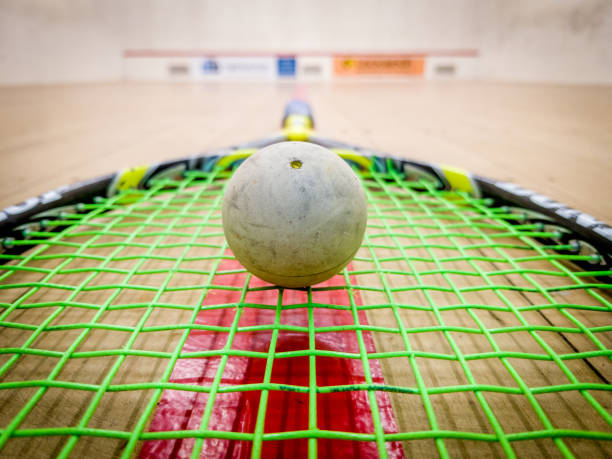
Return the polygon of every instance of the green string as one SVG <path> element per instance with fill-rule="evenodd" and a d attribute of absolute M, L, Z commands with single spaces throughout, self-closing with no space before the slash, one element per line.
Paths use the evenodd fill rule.
<path fill-rule="evenodd" d="M 136 190 L 81 206 L 84 213 L 66 213 L 47 222 L 47 228 L 60 227 L 59 232 L 46 231 L 30 232 L 29 238 L 14 242 L 30 249 L 20 255 L 0 255 L 0 328 L 28 336 L 21 345 L 3 341 L 0 354 L 7 357 L 0 369 L 0 390 L 29 391 L 25 405 L 0 430 L 0 452 L 12 438 L 55 436 L 64 439 L 58 456 L 67 458 L 81 439 L 92 437 L 124 440 L 123 457 L 132 456 L 144 440 L 195 438 L 191 457 L 198 457 L 207 438 L 252 442 L 253 457 L 260 457 L 265 442 L 307 438 L 309 457 L 316 458 L 319 438 L 375 442 L 380 456 L 387 457 L 387 442 L 432 440 L 441 457 L 450 457 L 450 440 L 476 441 L 497 444 L 508 457 L 516 457 L 516 442 L 545 439 L 552 441 L 562 456 L 573 457 L 570 439 L 589 441 L 612 440 L 612 417 L 596 395 L 610 395 L 611 386 L 604 382 L 580 381 L 568 364 L 573 361 L 597 358 L 611 360 L 612 352 L 601 338 L 612 330 L 612 324 L 589 325 L 580 320 L 581 313 L 610 313 L 609 285 L 597 282 L 590 273 L 578 271 L 568 262 L 593 260 L 590 256 L 555 252 L 570 247 L 551 242 L 548 246 L 535 239 L 556 236 L 485 199 L 435 189 L 430 182 L 408 182 L 392 168 L 387 174 L 371 171 L 360 175 L 369 205 L 369 224 L 362 248 L 350 270 L 343 270 L 344 286 L 308 288 L 307 304 L 283 305 L 284 289 L 251 286 L 249 274 L 241 286 L 222 286 L 214 281 L 222 275 L 241 273 L 245 270 L 220 271 L 221 262 L 228 258 L 220 217 L 224 185 L 231 172 L 187 172 L 183 181 L 158 180 L 147 190 Z M 351 390 L 367 391 L 374 431 L 363 433 L 324 430 L 317 425 L 317 396 Z M 198 429 L 163 432 L 145 431 L 165 390 L 208 394 Z M 92 397 L 75 426 L 27 428 L 20 427 L 49 389 L 86 391 Z M 576 391 L 609 428 L 606 432 L 558 428 L 535 396 Z M 254 433 L 212 431 L 211 418 L 218 394 L 260 391 Z M 145 405 L 129 431 L 88 427 L 104 395 L 130 391 L 149 391 Z M 299 431 L 264 432 L 270 391 L 284 391 L 308 394 L 308 429 Z M 472 394 L 489 425 L 489 433 L 442 429 L 434 397 L 451 394 Z M 419 431 L 400 425 L 397 433 L 384 432 L 376 392 L 418 396 L 430 428 Z M 507 432 L 488 395 L 505 394 L 524 398 L 543 428 L 520 432 Z M 317 386 L 317 360 L 320 356 L 356 360 L 363 368 L 363 384 Z M 220 357 L 218 368 L 209 386 L 169 382 L 178 359 Z M 234 386 L 220 384 L 228 358 L 236 356 L 265 359 L 263 382 Z M 64 381 L 59 376 L 69 361 L 102 357 L 115 359 L 99 384 Z M 161 358 L 165 366 L 159 379 L 121 384 L 112 382 L 127 358 Z M 400 357 L 407 359 L 416 385 L 379 384 L 373 381 L 370 364 Z M 271 378 L 275 360 L 307 356 L 309 377 L 307 386 L 272 383 Z M 532 388 L 517 369 L 516 360 L 553 363 L 567 380 Z M 28 355 L 56 359 L 56 364 L 45 379 L 8 380 L 4 377 Z M 425 361 L 455 361 L 465 377 L 466 384 L 429 387 Z M 498 360 L 516 386 L 478 383 L 469 363 L 489 359 Z M 316 334 L 349 331 L 356 334 L 358 353 L 315 349 Z M 168 352 L 134 349 L 137 338 L 146 334 L 173 331 L 181 333 L 174 349 Z M 223 348 L 188 352 L 182 349 L 191 331 L 204 331 L 228 336 Z M 94 330 L 124 333 L 128 338 L 120 348 L 101 350 L 79 350 Z M 271 331 L 271 342 L 267 352 L 233 349 L 232 344 L 237 333 Z M 321 308 L 349 312 L 353 324 L 315 327 L 314 311 Z M 34 344 L 46 332 L 71 332 L 77 337 L 62 351 L 38 348 Z M 308 349 L 280 352 L 275 346 L 281 331 L 308 333 Z M 368 352 L 364 337 L 367 332 L 398 337 L 403 349 Z M 558 351 L 545 339 L 548 333 L 580 337 L 591 346 L 566 353 Z M 503 349 L 496 340 L 508 333 L 526 333 L 536 345 L 528 352 Z M 231 326 L 195 323 L 201 310 L 235 310 Z M 239 326 L 239 319 L 246 309 L 271 310 L 275 316 L 272 324 Z M 102 318 L 111 311 L 143 311 L 136 325 L 107 324 Z M 189 313 L 186 322 L 146 325 L 153 312 L 163 310 Z M 457 334 L 483 337 L 491 351 L 466 353 L 456 339 Z M 336 305 L 313 302 L 313 294 L 323 290 L 345 290 L 349 303 Z M 281 325 L 281 310 L 308 308 L 308 326 Z M 419 350 L 414 341 L 425 333 L 443 337 L 447 351 Z M 229 304 L 202 305 L 215 290 L 239 291 L 240 301 Z M 378 312 L 389 311 L 395 323 L 384 326 L 360 323 L 359 313 L 364 311 L 372 317 Z M 90 320 L 67 324 L 54 323 L 68 309 L 94 312 Z M 516 325 L 488 326 L 479 313 L 511 313 Z M 249 292 L 268 290 L 277 294 L 276 305 L 247 302 Z M 461 310 L 474 322 L 469 327 L 447 324 L 444 313 Z M 536 313 L 545 319 L 548 311 L 567 319 L 564 325 L 529 322 L 529 314 Z M 19 322 L 17 312 L 30 310 L 49 311 L 40 323 Z M 149 301 L 122 303 L 121 292 L 141 292 L 153 295 Z M 429 314 L 431 325 L 415 327 L 406 322 L 411 312 Z M 167 302 L 166 293 L 194 292 L 196 298 L 188 302 Z M 81 300 L 85 292 L 109 292 L 105 300 L 95 303 Z M 47 290 L 67 292 L 62 300 L 34 300 Z M 172 281 L 193 275 L 202 281 L 174 286 Z M 485 294 L 495 298 L 495 302 L 472 302 L 472 296 Z M 159 276 L 159 282 L 147 286 L 145 276 Z M 75 285 L 65 283 L 66 276 L 79 277 Z M 196 247 L 208 253 L 195 256 L 189 252 Z M 455 302 L 438 301 L 440 295 L 456 298 Z M 135 263 L 129 268 L 115 266 L 123 262 Z M 356 301 L 357 295 L 377 301 Z M 551 286 L 538 280 L 544 277 L 551 280 Z M 184 266 L 202 264 L 206 270 Z M 162 264 L 153 268 L 147 267 L 149 262 Z M 361 282 L 371 276 L 376 282 Z M 612 272 L 595 272 L 608 277 Z"/>

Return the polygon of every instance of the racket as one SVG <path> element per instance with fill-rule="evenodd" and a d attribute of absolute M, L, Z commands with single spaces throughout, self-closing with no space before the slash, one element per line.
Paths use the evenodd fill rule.
<path fill-rule="evenodd" d="M 610 283 L 612 278 L 612 228 L 587 215 L 515 185 L 471 175 L 461 169 L 407 160 L 315 135 L 311 108 L 302 100 L 288 103 L 279 135 L 178 160 L 128 169 L 111 175 L 52 191 L 0 211 L 0 404 L 1 408 L 0 453 L 3 457 L 93 456 L 142 457 L 252 457 L 288 456 L 333 457 L 491 456 L 610 457 L 612 453 L 612 339 Z M 250 275 L 233 257 L 222 234 L 221 205 L 225 184 L 242 161 L 261 147 L 284 140 L 309 141 L 331 148 L 351 165 L 362 182 L 368 201 L 368 225 L 362 246 L 349 266 L 329 281 L 301 290 L 277 288 Z"/>

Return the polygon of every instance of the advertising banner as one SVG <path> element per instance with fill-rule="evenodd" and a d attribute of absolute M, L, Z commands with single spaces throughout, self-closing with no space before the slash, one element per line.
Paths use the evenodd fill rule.
<path fill-rule="evenodd" d="M 373 56 L 364 57 L 342 56 L 338 56 L 334 58 L 334 75 L 338 76 L 369 75 L 397 75 L 420 76 L 424 74 L 424 63 L 425 59 L 421 57 L 395 57 Z"/>

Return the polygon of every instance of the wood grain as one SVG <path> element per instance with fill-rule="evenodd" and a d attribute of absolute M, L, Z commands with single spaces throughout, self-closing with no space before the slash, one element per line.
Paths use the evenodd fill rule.
<path fill-rule="evenodd" d="M 612 88 L 455 83 L 388 83 L 384 85 L 357 83 L 309 85 L 319 133 L 419 160 L 456 164 L 480 174 L 519 183 L 611 222 L 612 215 L 609 155 Z M 295 89 L 292 84 L 234 84 L 129 84 L 8 88 L 0 89 L 0 149 L 4 161 L 0 207 L 64 184 L 110 172 L 126 166 L 187 155 L 264 136 L 278 127 L 283 106 Z M 359 284 L 374 288 L 361 293 L 364 305 L 384 306 L 366 312 L 371 325 L 386 328 L 387 332 L 372 332 L 379 354 L 405 350 L 400 331 L 405 328 L 410 349 L 434 353 L 472 355 L 492 352 L 492 345 L 482 333 L 423 331 L 423 327 L 493 328 L 495 345 L 501 351 L 546 354 L 549 348 L 559 355 L 592 350 L 594 344 L 581 333 L 509 331 L 523 320 L 530 325 L 574 327 L 569 315 L 588 327 L 607 326 L 610 314 L 599 310 L 515 309 L 554 302 L 601 306 L 586 289 L 552 293 L 550 299 L 537 292 L 485 289 L 461 294 L 439 291 L 435 288 L 483 286 L 486 277 L 457 274 L 482 269 L 496 285 L 510 287 L 537 282 L 544 287 L 568 283 L 567 278 L 533 274 L 495 275 L 496 271 L 511 269 L 509 263 L 440 261 L 460 254 L 458 247 L 471 241 L 464 236 L 453 236 L 444 217 L 418 221 L 435 227 L 399 227 L 380 239 L 383 210 L 390 217 L 389 224 L 405 220 L 407 213 L 385 197 L 372 208 L 368 238 L 389 248 L 373 251 L 363 246 L 353 270 L 375 270 L 375 258 L 403 256 L 404 260 L 383 263 L 385 268 L 403 273 L 356 275 Z M 531 388 L 568 383 L 558 364 L 546 359 L 503 358 L 469 359 L 464 370 L 455 359 L 401 357 L 379 358 L 388 385 L 415 388 L 417 371 L 427 388 L 479 384 L 516 389 L 509 367 Z M 431 395 L 431 401 L 440 429 L 492 433 L 491 423 L 476 396 L 482 396 L 506 433 L 540 430 L 542 425 L 524 394 L 466 391 Z M 19 428 L 76 425 L 93 398 L 92 392 L 49 388 Z M 610 428 L 577 390 L 536 395 L 537 401 L 555 427 L 609 432 Z M 151 391 L 106 392 L 88 427 L 129 431 L 142 413 Z M 399 432 L 431 430 L 419 393 L 390 393 Z M 57 379 L 99 385 L 118 358 L 109 357 L 71 359 Z M 2 454 L 24 457 L 58 455 L 67 438 L 42 435 L 34 438 L 11 438 Z M 167 362 L 130 355 L 122 364 L 112 384 L 159 380 Z M 612 374 L 609 358 L 567 359 L 564 368 L 581 382 L 609 384 Z M 54 359 L 24 354 L 1 381 L 44 380 L 58 362 Z M 10 304 L 25 296 L 28 304 L 68 300 L 71 290 L 30 287 L 1 289 L 0 302 Z M 112 305 L 149 303 L 152 292 L 115 288 L 85 291 L 73 300 L 102 307 L 116 289 L 122 290 Z M 503 457 L 499 443 L 446 439 L 444 443 L 454 457 Z M 120 456 L 126 441 L 82 436 L 72 455 Z M 128 333 L 100 328 L 91 331 L 78 350 L 116 349 L 126 344 Z M 179 329 L 160 335 L 146 333 L 138 337 L 133 349 L 171 352 L 178 346 Z M 32 346 L 64 353 L 81 330 L 44 331 Z M 9 422 L 36 392 L 32 387 L 0 392 L 5 422 Z M 557 457 L 560 453 L 550 438 L 512 442 L 518 456 Z M 16 323 L 41 325 L 59 306 L 16 309 L 6 319 Z M 168 274 L 169 262 L 150 259 L 139 268 L 161 272 L 137 276 L 128 283 L 158 287 Z M 566 444 L 579 456 L 610 457 L 611 443 L 565 439 Z M 133 327 L 142 319 L 144 308 L 105 311 L 100 323 Z M 63 306 L 53 325 L 89 323 L 97 310 Z M 188 322 L 189 311 L 155 308 L 146 326 Z M 199 289 L 163 293 L 162 302 L 194 306 L 200 301 Z M 436 456 L 433 439 L 403 442 L 406 455 Z M 53 270 L 75 248 L 51 247 L 44 254 L 60 256 L 29 264 Z M 2 327 L 2 347 L 21 346 L 31 331 Z M 456 249 L 401 248 L 399 242 L 436 234 L 431 240 Z M 143 249 L 128 247 L 120 253 L 136 258 L 109 262 L 109 268 L 133 269 Z M 127 276 L 106 270 L 92 278 L 91 285 L 119 285 Z M 3 283 L 39 282 L 45 274 L 23 271 L 7 277 Z M 88 272 L 54 275 L 53 281 L 77 286 Z M 512 249 L 482 248 L 477 254 L 494 258 L 513 256 Z M 174 276 L 171 281 L 195 286 L 203 282 L 201 274 Z M 612 397 L 603 391 L 589 391 L 609 413 Z M 100 262 L 74 258 L 68 268 L 96 267 Z M 424 285 L 428 288 L 383 292 L 382 276 L 389 288 Z M 551 262 L 539 260 L 526 266 L 535 270 L 552 270 Z M 88 248 L 87 254 L 109 256 L 112 247 Z M 608 350 L 612 344 L 610 333 L 596 334 Z M 201 271 L 211 270 L 213 259 L 192 267 Z M 408 260 L 406 249 L 412 257 L 438 259 L 438 263 Z M 189 255 L 215 255 L 205 248 L 197 247 Z M 488 310 L 477 305 L 509 305 L 511 309 Z M 145 234 L 139 241 L 153 244 L 156 238 Z M 181 249 L 174 248 L 164 255 L 178 256 Z M 403 305 L 395 315 L 390 303 Z"/>
<path fill-rule="evenodd" d="M 459 166 L 478 174 L 514 182 L 542 193 L 608 222 L 612 222 L 612 184 L 608 178 L 612 170 L 612 86 L 565 86 L 462 82 L 420 82 L 392 81 L 379 84 L 361 81 L 303 85 L 313 105 L 319 133 L 410 158 Z M 264 136 L 277 129 L 284 104 L 292 97 L 295 87 L 294 83 L 160 83 L 138 84 L 119 83 L 91 85 L 0 87 L 0 152 L 2 156 L 0 208 L 61 185 L 93 177 L 132 165 L 183 156 Z"/>

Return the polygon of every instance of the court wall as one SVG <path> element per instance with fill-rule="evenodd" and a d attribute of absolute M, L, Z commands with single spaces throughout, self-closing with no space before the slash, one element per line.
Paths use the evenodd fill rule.
<path fill-rule="evenodd" d="M 309 79 L 329 79 L 339 75 L 334 70 L 335 59 L 346 61 L 374 57 L 384 62 L 367 66 L 396 69 L 388 74 L 398 76 L 397 68 L 417 65 L 394 61 L 424 58 L 422 72 L 398 75 L 427 78 L 464 78 L 571 83 L 612 83 L 612 3 L 605 0 L 542 0 L 538 1 L 472 0 L 389 1 L 356 0 L 322 1 L 269 0 L 250 2 L 231 0 L 222 2 L 198 0 L 176 2 L 159 0 L 108 1 L 80 0 L 5 0 L 0 5 L 0 84 L 63 83 L 111 80 L 241 78 L 264 79 L 279 76 L 278 57 L 296 57 L 294 75 L 279 75 Z M 387 76 L 383 70 L 366 76 Z M 212 70 L 217 64 L 217 76 Z"/>

